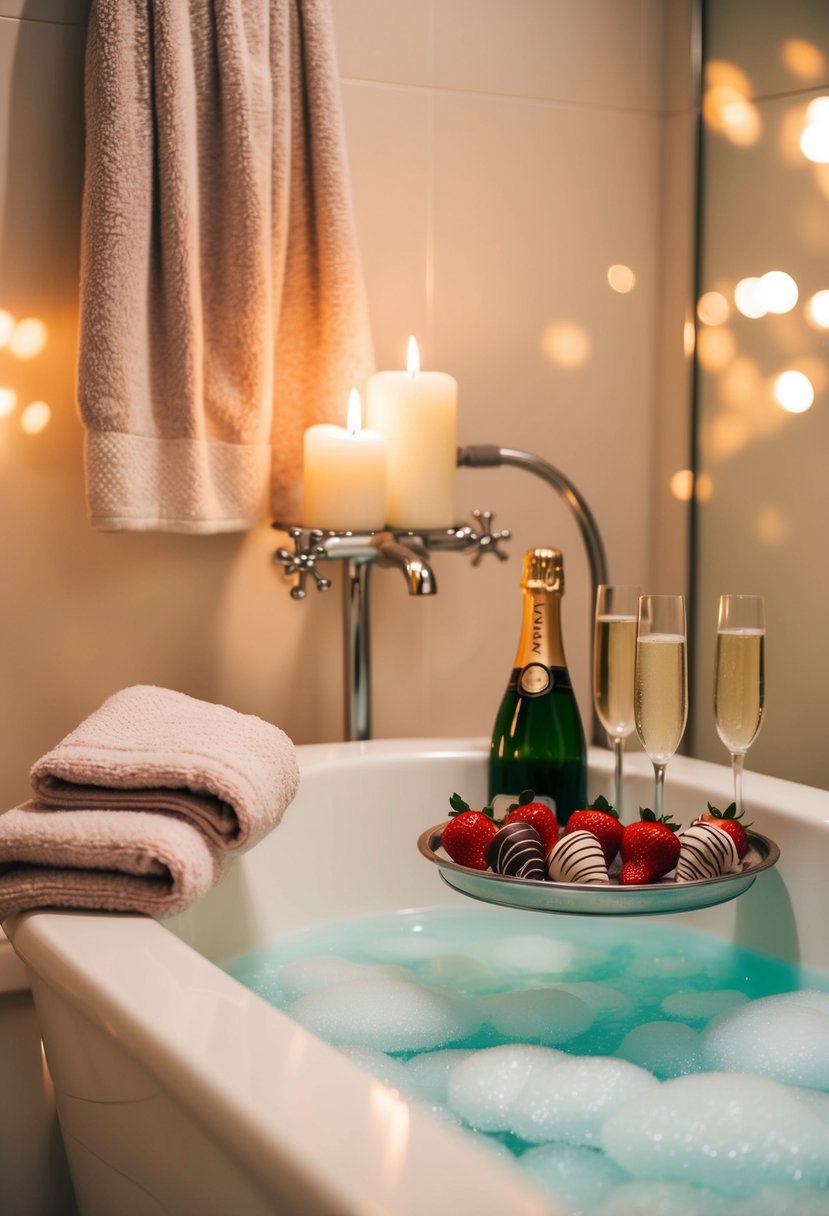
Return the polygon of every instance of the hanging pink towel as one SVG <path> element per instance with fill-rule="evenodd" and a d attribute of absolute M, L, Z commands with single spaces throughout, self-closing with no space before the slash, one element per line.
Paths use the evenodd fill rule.
<path fill-rule="evenodd" d="M 329 0 L 154 0 L 153 4 L 92 0 L 86 64 L 86 156 L 82 234 L 78 401 L 85 428 L 86 488 L 91 523 L 97 528 L 209 533 L 252 528 L 269 510 L 283 521 L 299 519 L 303 432 L 315 421 L 344 421 L 349 388 L 362 386 L 372 368 L 370 329 L 355 237 Z"/>
<path fill-rule="evenodd" d="M 198 829 L 171 816 L 146 812 L 123 815 L 104 810 L 78 810 L 63 814 L 28 803 L 0 815 L 0 920 L 13 913 L 47 907 L 143 913 L 164 918 L 182 912 L 220 880 L 227 861 Z"/>
<path fill-rule="evenodd" d="M 31 779 L 35 802 L 42 808 L 64 813 L 102 811 L 112 816 L 114 832 L 131 817 L 114 812 L 149 811 L 174 816 L 197 828 L 213 847 L 240 852 L 249 849 L 277 826 L 298 788 L 299 774 L 295 749 L 289 738 L 277 727 L 257 717 L 164 688 L 140 685 L 118 691 L 32 766 Z"/>

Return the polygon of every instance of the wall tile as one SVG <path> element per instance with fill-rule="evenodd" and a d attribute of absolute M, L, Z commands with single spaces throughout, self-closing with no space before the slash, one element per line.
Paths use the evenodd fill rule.
<path fill-rule="evenodd" d="M 432 83 L 433 69 L 432 38 L 432 12 L 435 0 L 331 0 L 340 73 L 343 78 L 427 86 Z"/>
<path fill-rule="evenodd" d="M 583 0 L 577 5 L 568 0 L 440 0 L 435 9 L 435 80 L 438 87 L 630 109 L 658 109 L 661 84 L 661 58 L 653 36 L 645 36 L 653 16 L 653 0 Z"/>

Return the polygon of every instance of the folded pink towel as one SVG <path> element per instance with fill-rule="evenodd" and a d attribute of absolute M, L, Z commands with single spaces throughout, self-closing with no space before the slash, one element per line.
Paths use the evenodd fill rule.
<path fill-rule="evenodd" d="M 30 802 L 0 815 L 0 918 L 32 908 L 54 907 L 134 912 L 163 917 L 176 915 L 208 891 L 221 878 L 226 859 L 195 827 L 169 816 L 144 812 L 118 816 L 104 810 L 79 810 L 67 815 L 43 809 Z"/>
<path fill-rule="evenodd" d="M 277 826 L 297 789 L 299 777 L 295 746 L 279 728 L 259 718 L 160 687 L 136 685 L 116 693 L 31 767 L 31 776 L 35 799 L 42 807 L 62 811 L 152 811 L 177 816 L 198 827 L 208 840 L 224 850 L 246 851 Z"/>

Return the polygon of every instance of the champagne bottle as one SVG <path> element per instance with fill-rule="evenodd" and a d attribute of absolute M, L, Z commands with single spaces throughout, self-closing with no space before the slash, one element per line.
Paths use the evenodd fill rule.
<path fill-rule="evenodd" d="M 489 800 L 505 794 L 517 801 L 522 790 L 533 788 L 538 799 L 551 803 L 561 824 L 565 823 L 572 811 L 586 806 L 586 747 L 582 723 L 566 664 L 562 640 L 560 607 L 564 584 L 562 555 L 557 549 L 535 548 L 525 553 L 521 583 L 523 599 L 522 626 L 514 668 L 496 718 L 492 736 L 489 766 Z"/>

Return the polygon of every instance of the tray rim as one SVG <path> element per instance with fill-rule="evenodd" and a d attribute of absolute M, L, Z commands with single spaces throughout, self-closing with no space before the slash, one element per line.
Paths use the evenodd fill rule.
<path fill-rule="evenodd" d="M 723 903 L 742 894 L 752 886 L 757 875 L 777 864 L 780 857 L 780 848 L 771 838 L 747 829 L 750 850 L 759 855 L 760 860 L 734 873 L 680 883 L 667 881 L 645 884 L 583 884 L 542 882 L 473 869 L 436 855 L 443 829 L 452 821 L 447 819 L 421 832 L 417 842 L 420 853 L 439 868 L 441 879 L 453 889 L 463 894 L 487 903 L 541 912 L 588 915 L 643 915 L 690 911 Z M 492 884 L 492 896 L 487 895 L 487 884 Z M 544 894 L 549 895 L 550 906 L 545 906 Z M 601 900 L 607 901 L 606 910 L 601 910 Z"/>

